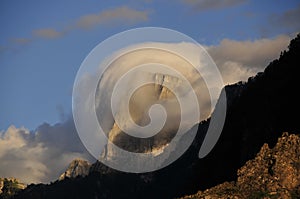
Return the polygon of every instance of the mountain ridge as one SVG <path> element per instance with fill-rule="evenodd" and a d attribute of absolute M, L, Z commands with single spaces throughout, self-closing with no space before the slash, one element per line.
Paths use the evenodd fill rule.
<path fill-rule="evenodd" d="M 200 198 L 222 199 L 235 198 L 300 198 L 300 139 L 299 134 L 297 135 L 283 133 L 282 137 L 279 138 L 275 146 L 271 149 L 266 143 L 262 146 L 259 152 L 254 159 L 247 161 L 245 165 L 238 170 L 238 177 L 236 181 L 226 182 L 211 188 L 204 191 L 200 191 L 196 194 L 183 197 L 184 199 L 193 198 L 193 199 Z"/>
<path fill-rule="evenodd" d="M 279 58 L 270 63 L 263 73 L 249 79 L 247 83 L 241 83 L 224 87 L 228 98 L 228 105 L 226 121 L 220 138 L 211 153 L 203 159 L 198 159 L 198 153 L 206 133 L 210 119 L 199 123 L 198 132 L 194 141 L 190 147 L 179 159 L 169 166 L 158 171 L 142 174 L 125 173 L 113 170 L 98 162 L 90 167 L 95 169 L 87 176 L 83 178 L 67 179 L 47 185 L 33 185 L 16 195 L 15 198 L 113 198 L 173 198 L 195 193 L 199 190 L 204 190 L 227 181 L 235 181 L 239 178 L 237 171 L 249 160 L 253 159 L 265 143 L 273 148 L 281 134 L 286 131 L 292 133 L 300 132 L 300 124 L 294 115 L 300 112 L 299 97 L 294 93 L 298 90 L 297 73 L 300 62 L 299 58 L 300 46 L 300 34 L 289 44 L 289 51 L 283 52 Z"/>

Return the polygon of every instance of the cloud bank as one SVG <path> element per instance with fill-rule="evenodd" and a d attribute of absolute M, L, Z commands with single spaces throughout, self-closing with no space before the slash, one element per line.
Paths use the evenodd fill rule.
<path fill-rule="evenodd" d="M 290 40 L 291 40 L 291 37 L 286 35 L 280 35 L 276 37 L 269 39 L 259 39 L 252 41 L 237 41 L 228 39 L 224 39 L 217 45 L 211 46 L 207 46 L 206 49 L 217 65 L 223 77 L 224 82 L 227 84 L 234 83 L 240 81 L 246 81 L 248 77 L 253 76 L 257 73 L 263 71 L 266 66 L 273 60 L 279 57 L 281 51 L 286 50 Z"/>
<path fill-rule="evenodd" d="M 15 126 L 11 126 L 5 131 L 0 132 L 0 177 L 15 177 L 26 183 L 37 183 L 41 182 L 46 183 L 56 180 L 72 160 L 76 158 L 81 158 L 93 161 L 92 157 L 90 156 L 81 143 L 78 137 L 72 120 L 71 119 L 64 123 L 52 126 L 48 124 L 41 124 L 34 132 L 30 132 L 27 128 L 16 128 Z"/>

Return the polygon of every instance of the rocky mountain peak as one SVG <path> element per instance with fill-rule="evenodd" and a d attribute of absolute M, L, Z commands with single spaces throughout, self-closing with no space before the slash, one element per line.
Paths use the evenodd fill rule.
<path fill-rule="evenodd" d="M 75 159 L 70 163 L 68 167 L 64 173 L 60 175 L 59 180 L 62 180 L 66 178 L 76 178 L 77 176 L 81 176 L 83 177 L 89 174 L 89 170 L 91 165 L 90 164 L 88 161 L 79 159 Z"/>
<path fill-rule="evenodd" d="M 15 194 L 21 190 L 26 188 L 26 185 L 20 182 L 15 178 L 0 178 L 0 199 L 5 198 L 7 198 Z"/>

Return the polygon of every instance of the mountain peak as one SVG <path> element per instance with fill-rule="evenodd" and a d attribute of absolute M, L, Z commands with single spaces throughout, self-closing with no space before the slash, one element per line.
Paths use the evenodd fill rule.
<path fill-rule="evenodd" d="M 81 176 L 83 177 L 89 174 L 89 169 L 91 165 L 88 161 L 80 159 L 74 159 L 69 165 L 68 167 L 64 173 L 60 175 L 59 180 L 62 180 L 66 178 L 76 178 L 77 176 Z"/>
<path fill-rule="evenodd" d="M 26 188 L 26 185 L 20 182 L 19 181 L 18 179 L 14 178 L 0 178 L 0 198 L 8 198 L 13 195 L 20 191 L 21 190 Z"/>

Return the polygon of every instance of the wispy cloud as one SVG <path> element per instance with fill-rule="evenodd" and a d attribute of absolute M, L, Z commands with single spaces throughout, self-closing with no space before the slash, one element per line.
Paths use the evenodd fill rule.
<path fill-rule="evenodd" d="M 57 30 L 50 28 L 45 28 L 47 29 L 42 29 L 34 30 L 33 33 L 34 36 L 43 38 L 48 39 L 54 39 L 62 36 L 63 34 L 62 32 L 58 32 Z"/>
<path fill-rule="evenodd" d="M 0 46 L 0 53 L 2 53 L 12 50 L 12 48 L 7 46 Z"/>
<path fill-rule="evenodd" d="M 300 31 L 300 24 L 298 19 L 300 18 L 300 4 L 299 4 L 293 8 L 280 13 L 275 13 L 269 14 L 268 18 L 266 20 L 264 25 L 258 25 L 258 30 L 259 30 L 262 37 L 268 37 L 272 36 L 274 32 L 279 32 L 292 35 Z"/>
<path fill-rule="evenodd" d="M 288 28 L 292 28 L 295 31 L 299 31 L 300 27 L 299 18 L 300 20 L 300 3 L 298 6 L 292 9 L 288 10 L 280 15 L 271 17 L 272 24 L 279 26 L 284 26 Z"/>
<path fill-rule="evenodd" d="M 85 15 L 76 20 L 74 29 L 75 28 L 79 28 L 88 29 L 96 26 L 108 24 L 112 23 L 117 24 L 124 23 L 129 24 L 133 24 L 145 21 L 149 20 L 148 19 L 149 11 L 141 11 L 130 8 L 126 6 L 122 6 L 122 7 L 115 8 L 110 10 L 106 10 L 101 12 L 97 14 L 93 14 Z"/>
<path fill-rule="evenodd" d="M 63 28 L 63 30 L 59 31 L 53 28 L 47 28 L 43 29 L 33 30 L 33 35 L 47 39 L 57 38 L 66 34 L 72 31 L 80 29 L 88 30 L 95 27 L 105 25 L 112 25 L 116 26 L 122 24 L 134 24 L 142 22 L 149 20 L 149 11 L 145 10 L 142 11 L 127 7 L 128 6 L 120 6 L 122 7 L 111 8 L 113 9 L 104 10 L 98 13 L 94 13 L 81 16 L 77 19 L 76 19 L 68 25 Z"/>
<path fill-rule="evenodd" d="M 75 19 L 69 24 L 64 27 L 60 30 L 51 27 L 38 29 L 32 31 L 32 34 L 30 38 L 12 38 L 10 41 L 13 47 L 9 46 L 4 46 L 0 47 L 0 53 L 16 48 L 16 45 L 21 45 L 28 44 L 33 41 L 37 39 L 56 39 L 61 37 L 73 31 L 80 30 L 89 30 L 101 26 L 107 25 L 111 26 L 126 25 L 131 25 L 136 24 L 142 22 L 148 21 L 150 12 L 149 10 L 140 10 L 134 9 L 126 6 L 118 7 L 106 10 L 102 10 L 101 12 L 88 14 L 78 17 L 80 18 Z"/>
<path fill-rule="evenodd" d="M 196 10 L 198 11 L 202 11 L 218 9 L 235 6 L 246 2 L 248 0 L 182 0 L 182 2 L 192 7 Z"/>
<path fill-rule="evenodd" d="M 10 42 L 12 42 L 16 44 L 24 45 L 28 44 L 33 40 L 26 38 L 14 38 L 10 40 L 12 41 Z"/>
<path fill-rule="evenodd" d="M 33 41 L 33 38 L 25 38 L 22 37 L 18 38 L 11 38 L 5 43 L 7 44 L 1 45 L 0 46 L 0 54 L 10 52 L 18 52 L 18 51 L 20 48 L 25 46 L 29 44 Z"/>

